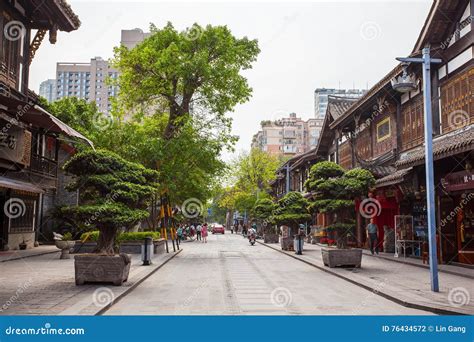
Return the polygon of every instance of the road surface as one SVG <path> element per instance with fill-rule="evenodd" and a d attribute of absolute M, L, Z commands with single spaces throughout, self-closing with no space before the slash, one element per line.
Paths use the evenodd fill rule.
<path fill-rule="evenodd" d="M 262 245 L 258 244 L 252 246 L 241 236 L 226 232 L 226 235 L 210 235 L 207 245 L 200 242 L 182 242 L 183 251 L 108 310 L 105 315 L 309 315 L 414 315 L 431 313 L 404 307 L 357 286 Z"/>

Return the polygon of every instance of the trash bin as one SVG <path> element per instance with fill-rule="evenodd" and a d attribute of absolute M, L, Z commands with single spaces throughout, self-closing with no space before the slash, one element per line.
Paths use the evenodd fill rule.
<path fill-rule="evenodd" d="M 153 241 L 152 237 L 146 237 L 144 240 L 144 244 L 142 245 L 141 252 L 141 260 L 143 261 L 143 265 L 151 265 L 151 260 L 153 256 Z"/>

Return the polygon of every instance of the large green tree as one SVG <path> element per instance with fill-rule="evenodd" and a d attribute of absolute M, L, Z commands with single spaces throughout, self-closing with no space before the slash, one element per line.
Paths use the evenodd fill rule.
<path fill-rule="evenodd" d="M 269 154 L 258 149 L 253 149 L 249 152 L 245 152 L 239 155 L 235 160 L 230 163 L 229 168 L 231 175 L 227 181 L 230 185 L 226 190 L 220 201 L 225 206 L 229 209 L 233 209 L 241 211 L 251 211 L 258 199 L 269 198 L 270 182 L 276 178 L 276 171 L 279 165 L 279 161 L 277 157 Z"/>
<path fill-rule="evenodd" d="M 152 24 L 150 28 L 151 35 L 131 50 L 123 46 L 116 48 L 114 63 L 121 73 L 118 82 L 120 86 L 120 101 L 124 108 L 134 112 L 167 111 L 168 117 L 163 136 L 168 139 L 173 138 L 184 124 L 182 119 L 200 110 L 210 113 L 214 120 L 229 126 L 229 121 L 224 115 L 233 110 L 236 105 L 248 101 L 252 91 L 246 79 L 240 74 L 242 70 L 250 69 L 259 52 L 257 41 L 235 37 L 226 26 L 210 26 L 202 27 L 196 23 L 186 31 L 177 31 L 170 22 L 161 29 Z"/>

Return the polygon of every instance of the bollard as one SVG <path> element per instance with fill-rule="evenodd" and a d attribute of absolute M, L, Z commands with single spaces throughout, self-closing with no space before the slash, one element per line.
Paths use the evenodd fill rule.
<path fill-rule="evenodd" d="M 152 263 L 151 258 L 152 260 L 153 252 L 153 241 L 152 237 L 147 237 L 144 239 L 144 243 L 142 246 L 142 251 L 141 255 L 142 257 L 143 265 L 151 265 Z"/>

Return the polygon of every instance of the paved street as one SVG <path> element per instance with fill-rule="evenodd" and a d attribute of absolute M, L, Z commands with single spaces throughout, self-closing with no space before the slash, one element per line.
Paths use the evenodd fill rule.
<path fill-rule="evenodd" d="M 259 244 L 252 246 L 240 236 L 228 234 L 209 237 L 209 243 L 189 242 L 183 243 L 183 251 L 111 308 L 106 315 L 153 315 L 194 314 L 232 315 L 236 314 L 253 315 L 311 314 L 320 315 L 334 314 L 357 315 L 364 314 L 391 315 L 400 314 L 407 315 L 430 314 L 430 313 L 401 306 L 350 283 Z"/>

